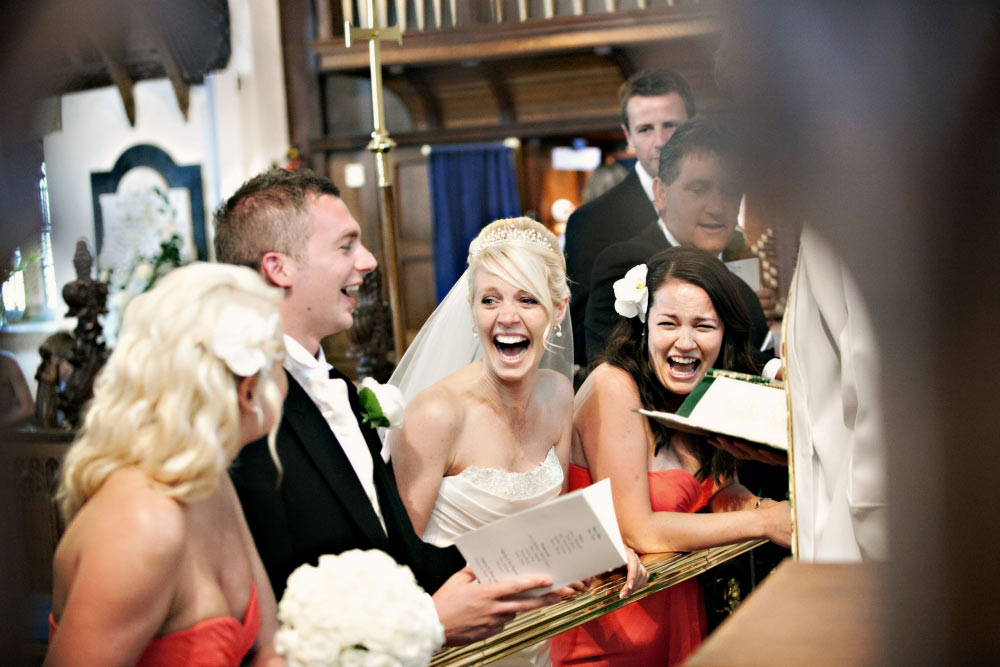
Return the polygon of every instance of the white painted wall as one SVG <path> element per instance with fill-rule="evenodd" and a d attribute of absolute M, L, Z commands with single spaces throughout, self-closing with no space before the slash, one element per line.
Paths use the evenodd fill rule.
<path fill-rule="evenodd" d="M 206 225 L 210 228 L 211 211 L 246 179 L 275 162 L 282 162 L 289 143 L 277 3 L 258 0 L 230 0 L 232 56 L 226 69 L 206 77 L 205 84 L 191 87 L 188 120 L 183 118 L 169 82 L 165 79 L 139 82 L 135 86 L 136 124 L 130 128 L 118 91 L 113 86 L 62 96 L 62 129 L 44 136 L 43 145 L 49 180 L 50 203 L 53 225 L 53 247 L 57 282 L 60 287 L 74 278 L 71 259 L 76 241 L 82 237 L 94 244 L 94 224 L 90 186 L 90 172 L 110 170 L 121 152 L 141 142 L 155 145 L 167 152 L 178 165 L 200 164 L 202 170 Z"/>
<path fill-rule="evenodd" d="M 136 126 L 130 127 L 117 88 L 109 87 L 61 96 L 61 129 L 44 136 L 43 147 L 48 173 L 54 261 L 58 289 L 75 278 L 72 259 L 77 239 L 85 237 L 96 251 L 90 173 L 110 171 L 120 154 L 135 144 L 148 143 L 165 150 L 178 165 L 201 165 L 207 232 L 211 248 L 211 212 L 245 180 L 274 163 L 282 163 L 289 144 L 277 1 L 273 0 L 229 0 L 232 56 L 225 70 L 207 76 L 203 85 L 191 87 L 188 119 L 184 120 L 169 82 L 165 79 L 139 82 L 135 86 Z M 24 334 L 9 330 L 0 333 L 0 345 L 17 353 L 30 385 L 37 363 L 36 340 L 16 340 Z M 60 299 L 60 315 L 66 310 Z"/>

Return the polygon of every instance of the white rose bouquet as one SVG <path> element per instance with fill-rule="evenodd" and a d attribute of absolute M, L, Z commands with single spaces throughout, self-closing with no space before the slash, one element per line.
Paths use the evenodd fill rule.
<path fill-rule="evenodd" d="M 444 636 L 432 599 L 419 586 L 409 568 L 397 564 L 390 556 L 379 550 L 350 550 L 338 556 L 326 555 L 319 557 L 318 566 L 302 565 L 289 576 L 286 590 L 278 607 L 279 629 L 275 637 L 275 646 L 290 667 L 350 666 L 367 667 L 414 667 L 427 665 L 432 655 L 443 644 Z"/>

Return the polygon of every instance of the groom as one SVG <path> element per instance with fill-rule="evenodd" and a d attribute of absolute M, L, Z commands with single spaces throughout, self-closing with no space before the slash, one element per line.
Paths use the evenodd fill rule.
<path fill-rule="evenodd" d="M 399 496 L 392 470 L 380 457 L 381 443 L 375 431 L 360 423 L 357 393 L 349 379 L 326 362 L 320 339 L 350 329 L 357 291 L 364 276 L 376 267 L 376 260 L 361 242 L 360 229 L 330 180 L 306 170 L 290 171 L 274 168 L 249 180 L 215 213 L 215 244 L 218 261 L 249 266 L 285 293 L 281 309 L 284 326 L 289 390 L 276 440 L 281 472 L 276 469 L 264 439 L 245 446 L 230 471 L 256 545 L 278 599 L 282 595 L 288 575 L 302 563 L 315 563 L 320 555 L 355 549 L 380 549 L 412 569 L 419 584 L 432 595 L 448 644 L 466 643 L 494 634 L 517 613 L 554 601 L 557 597 L 517 599 L 509 597 L 552 582 L 540 577 L 525 577 L 495 585 L 478 584 L 455 548 L 442 549 L 426 544 L 415 533 Z"/>

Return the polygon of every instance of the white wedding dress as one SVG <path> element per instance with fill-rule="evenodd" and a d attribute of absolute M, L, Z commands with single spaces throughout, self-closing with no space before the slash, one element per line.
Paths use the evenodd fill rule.
<path fill-rule="evenodd" d="M 521 473 L 495 469 L 471 467 L 456 475 L 443 477 L 436 502 L 422 537 L 424 541 L 440 546 L 450 546 L 459 535 L 559 496 L 563 485 L 563 471 L 553 446 L 536 469 Z M 471 364 L 484 355 L 479 339 L 473 335 L 474 326 L 468 291 L 468 268 L 428 319 L 398 364 L 389 382 L 399 388 L 406 403 L 410 402 L 419 392 L 452 373 Z M 573 380 L 573 334 L 569 316 L 565 317 L 556 344 L 547 346 L 539 367 L 556 371 Z M 500 665 L 549 665 L 549 642 L 544 641 L 491 664 Z M 389 460 L 388 441 L 382 456 Z"/>
<path fill-rule="evenodd" d="M 489 468 L 468 467 L 457 475 L 443 477 L 436 502 L 422 537 L 424 541 L 443 547 L 452 545 L 456 537 L 466 532 L 543 503 L 559 495 L 563 485 L 563 470 L 552 446 L 542 462 L 532 470 L 524 472 L 512 472 Z M 490 664 L 501 665 L 549 665 L 549 641 L 544 641 Z"/>

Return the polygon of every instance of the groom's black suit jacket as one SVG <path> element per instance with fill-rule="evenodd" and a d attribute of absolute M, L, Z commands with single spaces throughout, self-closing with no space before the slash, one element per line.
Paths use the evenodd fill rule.
<path fill-rule="evenodd" d="M 350 549 L 380 549 L 411 568 L 421 586 L 432 594 L 449 576 L 464 566 L 464 560 L 453 546 L 444 550 L 422 542 L 415 532 L 400 498 L 391 467 L 381 460 L 381 442 L 376 432 L 360 422 L 357 392 L 351 380 L 334 369 L 329 376 L 346 381 L 350 403 L 373 458 L 374 480 L 387 532 L 383 532 L 373 508 L 344 451 L 320 411 L 299 384 L 288 374 L 289 390 L 277 439 L 277 453 L 283 469 L 280 484 L 265 439 L 248 444 L 229 469 L 247 520 L 277 598 L 282 596 L 288 575 L 302 563 L 315 564 L 321 554 L 337 554 Z"/>

